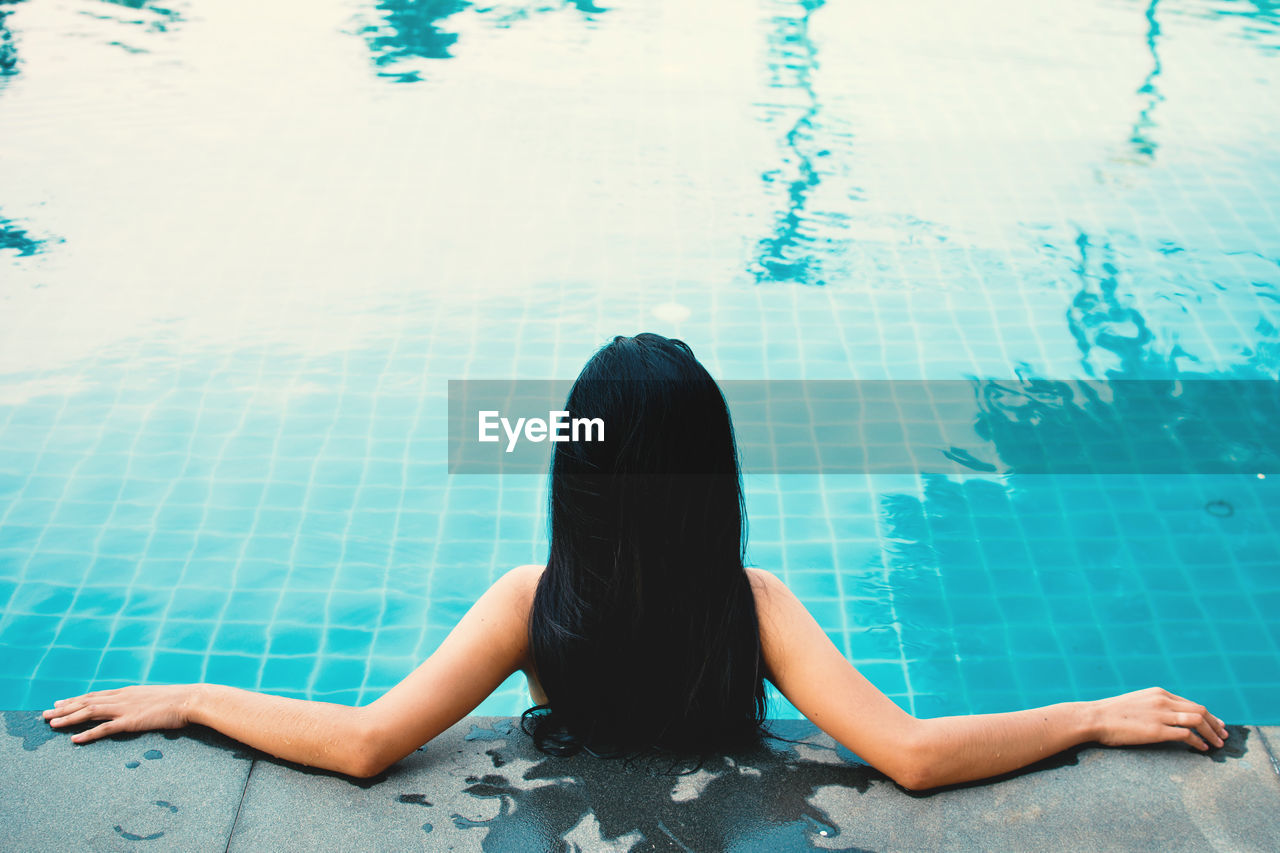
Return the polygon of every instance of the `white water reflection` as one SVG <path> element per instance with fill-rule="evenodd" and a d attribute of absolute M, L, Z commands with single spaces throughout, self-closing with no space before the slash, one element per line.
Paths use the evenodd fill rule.
<path fill-rule="evenodd" d="M 0 217 L 37 251 L 0 243 L 0 373 L 55 369 L 146 338 L 232 349 L 248 338 L 321 349 L 380 333 L 403 300 L 420 296 L 458 307 L 459 334 L 473 334 L 485 300 L 541 292 L 544 316 L 576 310 L 559 296 L 587 285 L 604 294 L 650 293 L 656 306 L 687 287 L 750 303 L 758 289 L 818 284 L 831 293 L 795 297 L 803 308 L 857 307 L 867 292 L 935 292 L 967 310 L 1030 306 L 1044 287 L 1061 294 L 1019 356 L 1049 371 L 1071 343 L 1064 319 L 1077 284 L 1075 243 L 1080 232 L 1106 247 L 1132 276 L 1125 288 L 1151 324 L 1204 360 L 1245 358 L 1261 321 L 1274 327 L 1277 260 L 1274 133 L 1280 119 L 1273 89 L 1275 16 L 1250 4 L 1104 2 L 1067 8 L 991 0 L 974 4 L 626 2 L 606 8 L 580 3 L 483 6 L 455 3 L 118 3 L 50 0 L 12 4 L 5 19 L 8 75 L 0 82 Z M 955 312 L 953 334 L 980 348 L 998 322 Z M 892 337 L 913 339 L 927 356 L 935 333 L 901 322 Z"/>

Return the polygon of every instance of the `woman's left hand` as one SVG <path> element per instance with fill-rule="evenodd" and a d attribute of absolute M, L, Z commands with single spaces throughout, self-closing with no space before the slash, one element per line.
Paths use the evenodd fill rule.
<path fill-rule="evenodd" d="M 55 728 L 62 728 L 93 720 L 106 720 L 100 725 L 71 736 L 74 743 L 87 743 L 108 735 L 123 732 L 181 728 L 189 723 L 189 709 L 198 685 L 166 685 L 162 686 L 136 686 L 92 692 L 56 701 L 53 708 L 43 712 L 43 716 Z"/>

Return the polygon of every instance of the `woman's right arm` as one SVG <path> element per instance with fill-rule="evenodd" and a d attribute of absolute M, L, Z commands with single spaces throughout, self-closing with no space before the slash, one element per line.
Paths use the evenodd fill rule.
<path fill-rule="evenodd" d="M 365 778 L 378 774 L 460 720 L 516 670 L 531 667 L 528 652 L 528 613 L 542 566 L 521 566 L 500 577 L 473 605 L 435 651 L 409 675 L 370 705 L 357 707 L 283 697 L 218 685 L 135 686 L 94 692 L 59 701 L 43 715 L 55 729 L 93 720 L 107 721 L 72 737 L 75 743 L 87 743 L 113 733 L 179 728 L 191 722 L 206 725 L 242 742 L 283 759 Z"/>
<path fill-rule="evenodd" d="M 1208 742 L 1220 747 L 1227 733 L 1222 721 L 1194 703 L 1155 688 L 1092 702 L 1071 702 L 1010 713 L 919 719 L 905 712 L 866 679 L 841 654 L 797 598 L 779 579 L 767 572 L 749 568 L 756 599 L 764 657 L 769 680 L 810 721 L 905 788 L 919 790 L 990 777 L 1014 770 L 1076 745 L 1093 741 L 1111 745 L 1182 741 L 1206 751 Z"/>

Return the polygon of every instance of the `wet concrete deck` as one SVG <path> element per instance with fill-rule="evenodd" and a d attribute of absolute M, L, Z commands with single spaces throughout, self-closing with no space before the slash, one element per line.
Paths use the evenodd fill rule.
<path fill-rule="evenodd" d="M 124 736 L 78 747 L 47 726 L 36 711 L 4 712 L 6 737 L 0 739 L 3 847 L 18 850 L 365 850 L 402 849 L 514 851 L 569 850 L 780 851 L 817 848 L 835 850 L 1280 850 L 1280 728 L 1232 727 L 1228 746 L 1202 755 L 1178 744 L 1115 750 L 1084 746 L 997 781 L 918 794 L 903 791 L 804 722 L 775 723 L 775 732 L 806 743 L 775 742 L 754 754 L 713 760 L 692 774 L 670 775 L 667 767 L 631 766 L 585 756 L 559 760 L 539 754 L 509 718 L 469 718 L 379 777 L 361 782 L 277 762 L 206 729 Z"/>

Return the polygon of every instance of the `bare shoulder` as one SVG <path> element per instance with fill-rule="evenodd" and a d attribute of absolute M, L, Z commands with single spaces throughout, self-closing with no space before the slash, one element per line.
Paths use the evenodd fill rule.
<path fill-rule="evenodd" d="M 531 607 L 538 583 L 546 567 L 538 564 L 528 564 L 515 567 L 508 571 L 493 584 L 494 591 L 501 590 L 502 594 L 518 612 L 527 612 Z"/>
<path fill-rule="evenodd" d="M 530 585 L 538 585 L 538 580 L 543 574 L 547 570 L 547 566 L 542 565 L 537 562 L 529 562 L 531 563 L 523 566 L 517 566 L 502 577 L 508 578 L 518 583 Z"/>
<path fill-rule="evenodd" d="M 780 654 L 788 623 L 787 603 L 794 597 L 781 579 L 771 572 L 747 566 L 746 570 L 752 590 L 755 603 L 766 679 L 776 683 L 776 673 L 785 665 Z"/>
<path fill-rule="evenodd" d="M 757 615 L 763 637 L 768 643 L 768 636 L 776 626 L 784 623 L 796 615 L 792 612 L 799 602 L 791 591 L 781 579 L 771 572 L 762 569 L 747 567 L 747 572 L 756 605 Z"/>
<path fill-rule="evenodd" d="M 747 567 L 746 571 L 756 600 L 757 608 L 762 611 L 766 610 L 777 596 L 781 593 L 790 593 L 784 582 L 773 573 L 763 569 L 751 567 Z"/>
<path fill-rule="evenodd" d="M 522 565 L 509 570 L 496 579 L 480 597 L 468 613 L 476 613 L 476 624 L 485 624 L 490 630 L 496 625 L 509 633 L 523 635 L 526 631 L 536 589 L 544 567 L 533 565 Z M 464 619 L 460 626 L 468 621 Z"/>
<path fill-rule="evenodd" d="M 508 585 L 511 597 L 510 608 L 514 618 L 518 620 L 524 645 L 521 653 L 519 667 L 527 677 L 532 697 L 536 703 L 543 703 L 547 701 L 545 693 L 537 678 L 536 670 L 528 643 L 528 627 L 537 586 L 545 570 L 545 565 L 528 564 L 515 567 L 506 573 L 495 585 L 502 584 Z"/>

